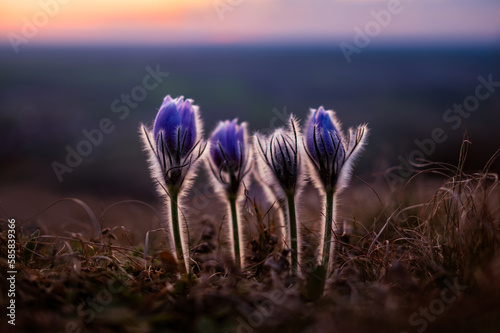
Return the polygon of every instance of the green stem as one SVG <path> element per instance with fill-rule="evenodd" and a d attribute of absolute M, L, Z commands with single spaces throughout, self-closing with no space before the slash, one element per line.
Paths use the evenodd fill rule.
<path fill-rule="evenodd" d="M 323 248 L 323 253 L 322 264 L 329 274 L 330 264 L 330 251 L 332 240 L 332 230 L 333 212 L 333 208 L 334 190 L 326 190 L 326 214 L 324 235 Z"/>
<path fill-rule="evenodd" d="M 182 244 L 181 232 L 180 227 L 179 221 L 178 206 L 178 197 L 179 193 L 176 191 L 171 191 L 170 195 L 171 201 L 171 206 L 170 204 L 171 211 L 172 227 L 177 258 L 179 264 L 179 268 L 182 274 L 187 272 L 184 255 Z"/>
<path fill-rule="evenodd" d="M 235 264 L 238 270 L 242 269 L 241 268 L 240 242 L 239 241 L 238 218 L 236 201 L 236 197 L 230 196 L 229 195 L 229 200 L 231 212 L 232 220 L 232 226 L 234 249 L 235 260 Z"/>
<path fill-rule="evenodd" d="M 294 194 L 292 193 L 287 194 L 288 207 L 288 211 L 290 234 L 291 257 L 291 261 L 292 273 L 297 274 L 298 272 L 298 244 L 297 229 L 296 214 L 295 207 Z"/>

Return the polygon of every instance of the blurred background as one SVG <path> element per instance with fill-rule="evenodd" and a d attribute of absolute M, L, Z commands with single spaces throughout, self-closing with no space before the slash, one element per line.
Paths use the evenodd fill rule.
<path fill-rule="evenodd" d="M 290 112 L 305 120 L 310 108 L 324 107 L 335 110 L 346 127 L 368 122 L 371 131 L 369 145 L 358 164 L 356 173 L 364 180 L 385 179 L 385 171 L 399 164 L 417 149 L 429 160 L 457 163 L 463 131 L 453 105 L 469 103 L 463 117 L 471 143 L 467 166 L 470 171 L 481 170 L 500 145 L 500 2 L 495 0 L 421 0 L 417 1 L 357 0 L 145 0 L 141 1 L 117 0 L 34 0 L 12 1 L 0 0 L 0 211 L 4 216 L 36 214 L 59 198 L 71 196 L 99 204 L 126 199 L 137 199 L 155 203 L 155 194 L 138 137 L 139 123 L 151 124 L 166 94 L 192 98 L 200 106 L 207 134 L 214 128 L 218 120 L 236 117 L 249 123 L 251 130 L 268 130 L 281 126 Z M 67 166 L 68 151 L 83 149 L 84 131 L 98 129 L 104 118 L 111 126 L 80 160 L 73 158 L 74 166 Z M 414 140 L 428 142 L 436 128 L 442 128 L 446 140 L 420 148 Z M 479 88 L 482 98 L 475 97 Z M 497 162 L 492 169 L 500 170 Z"/>

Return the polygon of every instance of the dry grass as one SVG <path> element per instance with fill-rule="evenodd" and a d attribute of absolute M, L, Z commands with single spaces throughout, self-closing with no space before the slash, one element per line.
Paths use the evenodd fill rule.
<path fill-rule="evenodd" d="M 463 158 L 457 167 L 431 163 L 404 187 L 388 189 L 376 183 L 369 185 L 359 182 L 345 193 L 339 215 L 345 223 L 344 232 L 338 234 L 340 245 L 334 274 L 328 278 L 324 295 L 318 299 L 313 296 L 317 281 L 310 277 L 304 280 L 288 275 L 288 263 L 276 249 L 277 239 L 271 234 L 265 208 L 249 205 L 255 216 L 250 269 L 238 273 L 219 251 L 220 222 L 212 217 L 200 219 L 192 235 L 193 275 L 177 277 L 175 263 L 163 243 L 163 230 L 152 231 L 147 234 L 147 248 L 134 242 L 129 228 L 104 228 L 95 240 L 76 234 L 65 235 L 35 234 L 23 229 L 22 221 L 18 221 L 17 260 L 17 330 L 35 332 L 272 332 L 369 332 L 467 332 L 471 331 L 496 332 L 500 324 L 500 184 L 497 175 L 488 173 L 488 164 L 482 173 L 467 174 L 462 171 Z M 1 274 L 7 271 L 6 256 L 6 230 L 1 233 Z M 314 255 L 314 234 L 312 230 L 305 238 L 312 243 L 304 252 Z M 2 307 L 7 306 L 6 279 L 2 275 Z M 2 331 L 13 331 L 3 318 Z M 104 222 L 102 217 L 94 217 L 98 224 Z"/>

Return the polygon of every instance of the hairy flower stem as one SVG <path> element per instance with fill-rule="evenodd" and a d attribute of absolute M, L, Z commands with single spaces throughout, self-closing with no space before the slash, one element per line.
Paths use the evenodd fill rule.
<path fill-rule="evenodd" d="M 171 210 L 172 228 L 174 238 L 174 242 L 178 261 L 179 265 L 178 265 L 181 273 L 186 273 L 187 271 L 185 259 L 183 250 L 182 245 L 181 233 L 180 229 L 178 209 L 178 200 L 179 192 L 175 190 L 170 192 L 171 205 L 170 206 Z"/>
<path fill-rule="evenodd" d="M 240 246 L 238 224 L 237 202 L 236 196 L 228 196 L 228 200 L 229 200 L 232 219 L 232 227 L 234 252 L 235 260 L 235 264 L 238 270 L 242 269 L 241 268 L 241 263 Z"/>
<path fill-rule="evenodd" d="M 289 223 L 288 223 L 290 230 L 290 236 L 291 260 L 291 266 L 293 275 L 298 273 L 298 248 L 297 225 L 296 218 L 295 201 L 295 197 L 293 193 L 288 193 L 287 196 L 288 209 L 288 213 Z"/>
<path fill-rule="evenodd" d="M 331 189 L 326 191 L 326 214 L 324 234 L 323 248 L 322 259 L 322 263 L 323 267 L 327 270 L 327 273 L 330 273 L 330 252 L 332 240 L 332 229 L 334 202 L 334 198 L 335 190 Z"/>

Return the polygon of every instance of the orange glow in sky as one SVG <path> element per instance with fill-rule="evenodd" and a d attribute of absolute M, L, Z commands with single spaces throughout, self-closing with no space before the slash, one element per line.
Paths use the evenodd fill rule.
<path fill-rule="evenodd" d="M 153 29 L 173 29 L 182 24 L 183 17 L 192 6 L 203 6 L 206 1 L 198 0 L 179 1 L 165 0 L 144 0 L 140 1 L 122 0 L 108 0 L 104 1 L 92 0 L 59 0 L 24 0 L 22 1 L 1 1 L 0 6 L 0 11 L 2 18 L 0 22 L 0 31 L 4 33 L 10 32 L 20 32 L 26 21 L 39 25 L 40 31 L 40 37 L 48 40 L 55 39 L 71 40 L 75 38 L 90 39 L 115 35 L 119 36 L 121 30 L 125 33 L 133 26 L 139 30 L 146 28 Z M 48 17 L 46 25 L 44 19 Z"/>
<path fill-rule="evenodd" d="M 202 6 L 207 1 L 197 0 L 186 0 L 182 1 L 162 0 L 144 0 L 140 1 L 126 0 L 108 0 L 104 1 L 92 0 L 59 0 L 24 0 L 20 1 L 2 1 L 0 4 L 2 18 L 0 25 L 2 29 L 9 28 L 15 28 L 19 23 L 19 18 L 25 17 L 30 18 L 37 12 L 46 9 L 45 12 L 51 12 L 52 15 L 50 24 L 60 24 L 60 27 L 71 26 L 74 24 L 83 26 L 87 25 L 102 24 L 136 22 L 159 22 L 167 24 L 173 20 L 178 19 L 192 6 Z"/>
<path fill-rule="evenodd" d="M 355 27 L 362 28 L 374 18 L 372 12 L 384 11 L 390 0 L 152 0 L 0 0 L 0 41 L 9 42 L 9 36 L 25 36 L 26 25 L 35 24 L 37 31 L 29 39 L 39 43 L 48 42 L 137 43 L 229 43 L 251 41 L 282 40 L 313 40 L 330 41 L 352 37 Z M 391 17 L 391 23 L 381 29 L 380 34 L 384 38 L 403 37 L 430 38 L 434 37 L 451 38 L 484 38 L 498 41 L 500 37 L 500 1 L 482 0 L 421 0 L 417 1 L 401 0 L 402 12 Z"/>

